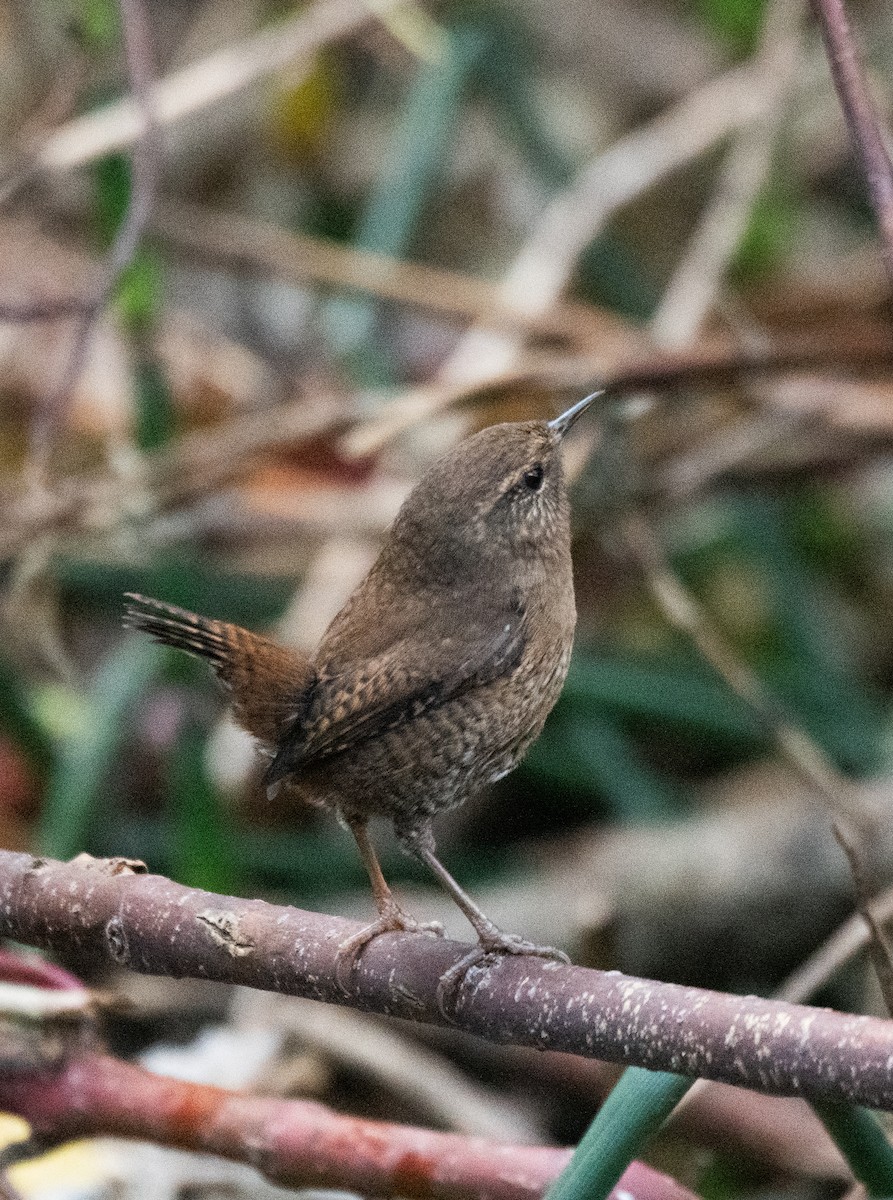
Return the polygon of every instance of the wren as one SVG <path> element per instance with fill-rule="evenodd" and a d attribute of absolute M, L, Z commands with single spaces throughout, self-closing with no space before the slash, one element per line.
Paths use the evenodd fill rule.
<path fill-rule="evenodd" d="M 265 778 L 271 797 L 282 785 L 309 802 L 331 807 L 353 834 L 370 878 L 379 918 L 339 946 L 338 979 L 344 989 L 363 946 L 383 931 L 425 929 L 400 908 L 383 876 L 367 827 L 373 815 L 391 819 L 401 846 L 429 868 L 475 928 L 479 945 L 442 978 L 440 1000 L 474 963 L 494 952 L 567 958 L 498 929 L 436 857 L 432 818 L 511 772 L 536 738 L 561 691 L 568 668 L 576 619 L 570 548 L 569 504 L 559 448 L 566 433 L 599 392 L 552 420 L 497 424 L 458 443 L 433 466 L 406 499 L 371 570 L 330 625 L 315 653 L 309 658 L 233 624 L 207 618 L 131 593 L 124 623 L 209 662 L 229 694 L 236 721 L 256 738 L 269 761 Z"/>

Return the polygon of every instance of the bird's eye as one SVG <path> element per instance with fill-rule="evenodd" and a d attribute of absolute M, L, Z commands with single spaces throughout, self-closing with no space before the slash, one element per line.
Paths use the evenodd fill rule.
<path fill-rule="evenodd" d="M 544 476 L 544 470 L 542 464 L 537 464 L 524 473 L 523 482 L 528 489 L 535 492 L 539 490 L 543 482 Z"/>

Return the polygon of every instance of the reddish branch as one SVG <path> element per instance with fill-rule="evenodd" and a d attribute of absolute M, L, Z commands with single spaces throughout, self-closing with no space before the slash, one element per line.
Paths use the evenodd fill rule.
<path fill-rule="evenodd" d="M 3 982 L 37 987 L 49 990 L 71 990 L 84 991 L 84 985 L 78 978 L 62 968 L 36 955 L 25 957 L 7 950 L 0 948 L 0 978 Z"/>
<path fill-rule="evenodd" d="M 812 6 L 821 28 L 834 81 L 852 140 L 859 154 L 881 235 L 884 259 L 888 275 L 893 283 L 893 170 L 875 107 L 870 95 L 864 70 L 857 51 L 842 0 L 812 0 Z"/>
<path fill-rule="evenodd" d="M 73 1058 L 58 1072 L 0 1075 L 0 1108 L 27 1118 L 35 1134 L 54 1141 L 83 1136 L 118 1135 L 214 1154 L 254 1166 L 275 1184 L 293 1187 L 318 1186 L 352 1190 L 366 1196 L 400 1196 L 416 1200 L 535 1200 L 570 1160 L 570 1150 L 509 1144 L 341 1115 L 318 1103 L 262 1097 L 163 1077 L 105 1055 L 91 1054 Z M 625 1191 L 640 1200 L 694 1200 L 691 1194 L 671 1179 L 640 1163 L 631 1163 L 612 1196 Z"/>
<path fill-rule="evenodd" d="M 235 899 L 184 887 L 162 877 L 124 872 L 112 861 L 80 860 L 67 864 L 0 850 L 0 935 L 83 959 L 104 959 L 150 974 L 206 978 L 342 1004 L 411 1020 L 443 1024 L 436 996 L 439 977 L 468 951 L 466 946 L 417 934 L 386 935 L 374 940 L 362 953 L 350 997 L 340 991 L 335 974 L 337 946 L 360 926 L 354 922 L 254 900 Z M 773 1093 L 824 1096 L 893 1111 L 893 1022 L 661 983 L 521 957 L 509 957 L 469 971 L 451 1016 L 457 1027 L 494 1041 L 563 1050 L 585 1056 L 709 1078 Z"/>

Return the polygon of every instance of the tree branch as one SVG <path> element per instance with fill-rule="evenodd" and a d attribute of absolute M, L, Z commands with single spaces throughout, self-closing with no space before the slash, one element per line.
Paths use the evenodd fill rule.
<path fill-rule="evenodd" d="M 262 1097 L 164 1077 L 106 1055 L 91 1053 L 73 1057 L 61 1070 L 53 1072 L 4 1073 L 0 1081 L 0 1106 L 27 1119 L 39 1137 L 56 1142 L 82 1136 L 123 1136 L 216 1155 L 254 1166 L 279 1186 L 339 1188 L 373 1196 L 400 1196 L 412 1200 L 536 1200 L 567 1163 L 571 1151 L 552 1147 L 517 1145 L 342 1115 L 317 1102 Z M 691 1193 L 660 1172 L 635 1161 L 628 1168 L 612 1196 L 627 1192 L 642 1200 L 694 1200 Z"/>
<path fill-rule="evenodd" d="M 438 978 L 468 950 L 466 946 L 421 935 L 397 934 L 378 937 L 364 950 L 354 975 L 355 991 L 348 997 L 340 990 L 334 973 L 339 943 L 359 928 L 358 923 L 254 900 L 241 900 L 187 888 L 159 876 L 136 874 L 116 860 L 79 859 L 66 864 L 2 850 L 0 854 L 0 935 L 79 957 L 105 959 L 144 973 L 212 979 L 342 1004 L 416 1021 L 443 1024 L 436 997 Z M 564 1050 L 575 1054 L 716 1079 L 772 1093 L 824 1096 L 893 1111 L 893 1022 L 660 983 L 520 957 L 508 957 L 487 968 L 470 970 L 451 1016 L 456 1026 L 493 1041 Z"/>
<path fill-rule="evenodd" d="M 871 202 L 880 230 L 883 255 L 888 276 L 893 283 L 893 170 L 876 110 L 869 91 L 864 69 L 858 54 L 842 0 L 810 0 L 821 30 L 834 82 L 849 130 L 851 140 L 859 154 Z"/>

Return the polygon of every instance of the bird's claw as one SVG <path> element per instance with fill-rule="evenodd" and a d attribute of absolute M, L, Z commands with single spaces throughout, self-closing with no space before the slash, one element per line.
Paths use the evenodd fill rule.
<path fill-rule="evenodd" d="M 350 994 L 352 975 L 357 966 L 360 955 L 369 942 L 384 933 L 397 932 L 421 933 L 442 938 L 444 934 L 444 926 L 439 922 L 419 922 L 404 912 L 396 904 L 381 914 L 377 919 L 343 941 L 338 948 L 335 967 L 335 977 L 340 990 L 346 994 Z"/>
<path fill-rule="evenodd" d="M 437 1003 L 441 1015 L 452 1022 L 459 990 L 470 970 L 487 959 L 509 955 L 547 958 L 569 966 L 571 960 L 566 953 L 554 947 L 537 945 L 514 934 L 506 933 L 495 928 L 480 935 L 479 943 L 441 976 L 437 987 Z"/>

